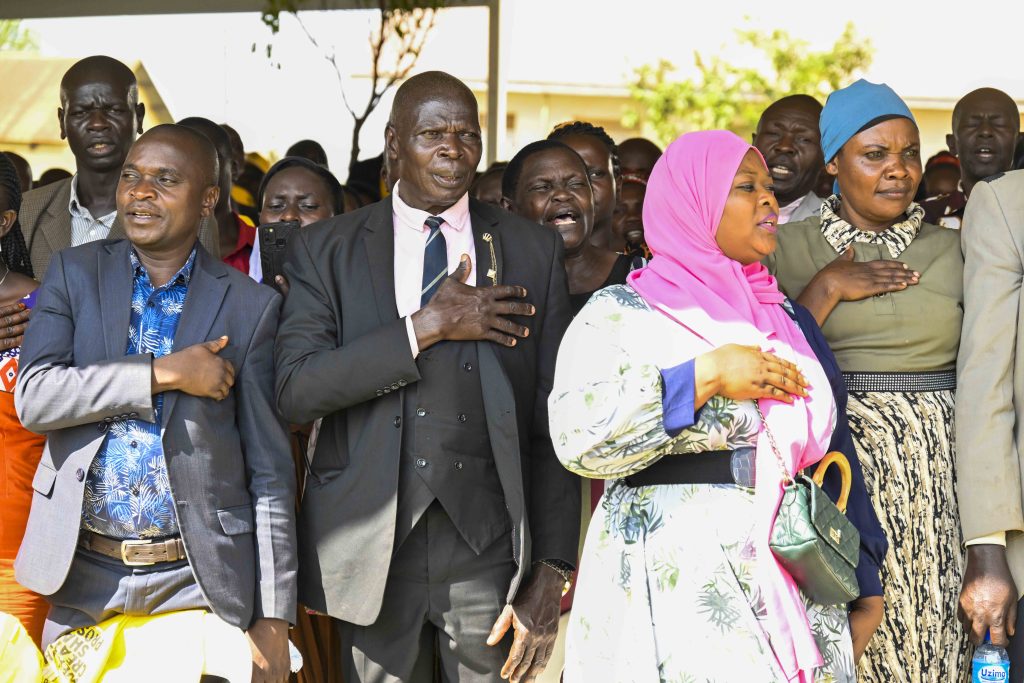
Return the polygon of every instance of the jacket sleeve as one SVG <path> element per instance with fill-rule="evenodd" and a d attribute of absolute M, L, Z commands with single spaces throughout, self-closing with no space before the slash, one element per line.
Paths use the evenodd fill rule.
<path fill-rule="evenodd" d="M 856 572 L 862 597 L 883 595 L 880 577 L 880 569 L 888 549 L 888 543 L 867 491 L 863 473 L 849 427 L 847 416 L 848 394 L 837 362 L 813 316 L 807 309 L 793 302 L 800 326 L 828 376 L 837 407 L 836 424 L 829 447 L 829 451 L 840 451 L 846 456 L 851 466 L 852 480 L 846 515 L 860 533 L 860 559 Z M 841 489 L 841 476 L 836 468 L 829 468 L 822 487 L 833 501 L 838 501 Z"/>
<path fill-rule="evenodd" d="M 54 255 L 41 286 L 21 350 L 19 373 L 15 394 L 16 409 L 22 423 L 30 432 L 43 433 L 128 415 L 151 422 L 155 420 L 152 392 L 152 354 L 137 354 L 77 367 L 74 360 L 75 315 L 72 309 L 62 254 Z M 91 321 L 98 331 L 98 321 Z"/>
<path fill-rule="evenodd" d="M 548 399 L 551 392 L 558 350 L 571 316 L 566 272 L 563 264 L 564 248 L 560 237 L 556 237 L 549 267 L 550 275 L 541 325 L 536 326 L 540 336 L 538 341 L 536 391 L 531 429 L 529 484 L 529 516 L 533 559 L 561 560 L 576 566 L 579 540 L 579 518 L 581 506 L 581 487 L 578 478 L 563 468 L 555 454 L 549 427 Z"/>
<path fill-rule="evenodd" d="M 284 304 L 276 344 L 276 392 L 278 404 L 285 418 L 294 423 L 307 423 L 337 411 L 375 399 L 397 388 L 419 380 L 420 375 L 411 351 L 404 318 L 390 321 L 344 344 L 338 335 L 340 308 L 334 305 L 339 293 L 330 291 L 320 273 L 305 232 L 300 230 L 290 244 L 283 270 L 291 288 Z M 374 305 L 371 300 L 364 305 Z"/>
<path fill-rule="evenodd" d="M 964 539 L 971 540 L 1001 531 L 1024 531 L 1019 453 L 1015 438 L 1017 415 L 1015 407 L 1021 400 L 1014 387 L 1015 350 L 1018 346 L 1018 315 L 1024 271 L 1021 252 L 999 198 L 989 182 L 979 182 L 973 189 L 966 209 L 961 237 L 964 256 L 964 315 L 957 371 L 956 424 L 956 469 L 959 510 Z M 1024 218 L 1019 210 L 1014 221 L 1018 230 Z"/>
<path fill-rule="evenodd" d="M 254 512 L 257 573 L 254 618 L 276 618 L 295 623 L 297 604 L 297 551 L 295 509 L 296 484 L 295 469 L 285 424 L 277 412 L 273 389 L 274 379 L 273 345 L 278 323 L 281 299 L 276 293 L 264 310 L 252 336 L 244 361 L 236 376 L 236 392 L 237 420 Z"/>

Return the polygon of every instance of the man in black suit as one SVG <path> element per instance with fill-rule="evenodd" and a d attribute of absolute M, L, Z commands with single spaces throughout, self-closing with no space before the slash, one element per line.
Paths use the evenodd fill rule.
<path fill-rule="evenodd" d="M 283 312 L 276 348 L 277 394 L 282 413 L 296 424 L 323 418 L 302 501 L 300 517 L 300 601 L 340 620 L 345 681 L 432 681 L 436 652 L 446 681 L 530 681 L 544 669 L 557 633 L 559 600 L 573 569 L 578 541 L 579 485 L 557 463 L 548 432 L 547 405 L 558 345 L 570 318 L 561 240 L 556 233 L 469 198 L 468 191 L 482 152 L 476 100 L 465 84 L 439 71 L 409 78 L 397 92 L 386 136 L 388 161 L 401 177 L 389 199 L 301 230 L 291 244 L 284 269 L 291 287 Z"/>

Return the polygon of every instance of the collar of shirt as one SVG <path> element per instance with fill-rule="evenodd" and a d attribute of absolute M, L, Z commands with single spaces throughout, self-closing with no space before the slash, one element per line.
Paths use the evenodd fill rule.
<path fill-rule="evenodd" d="M 186 262 L 168 282 L 161 286 L 164 288 L 179 284 L 189 285 L 197 253 L 197 247 L 194 246 Z M 142 284 L 152 287 L 148 272 L 137 256 L 136 250 L 132 248 L 129 253 L 131 263 L 134 277 L 137 282 L 141 280 Z"/>
<path fill-rule="evenodd" d="M 109 229 L 113 223 L 117 213 L 116 209 L 108 214 L 97 218 L 93 217 L 89 209 L 81 205 L 78 199 L 77 195 L 78 175 L 76 173 L 72 178 L 71 182 L 69 204 L 68 208 L 70 215 L 80 217 L 85 217 L 99 222 Z"/>
<path fill-rule="evenodd" d="M 840 217 L 839 212 L 841 200 L 840 196 L 834 194 L 823 201 L 820 212 L 822 234 L 840 256 L 854 243 L 881 244 L 886 246 L 892 258 L 896 259 L 909 246 L 919 233 L 923 222 L 924 210 L 919 204 L 912 202 L 906 210 L 905 219 L 880 232 L 876 232 L 860 230 Z"/>
<path fill-rule="evenodd" d="M 393 203 L 393 211 L 397 224 L 410 228 L 418 232 L 426 231 L 425 223 L 427 218 L 434 214 L 411 207 L 402 200 L 399 193 L 401 181 L 399 180 L 392 191 Z M 470 226 L 469 201 L 468 191 L 453 205 L 438 215 L 448 225 L 459 232 Z"/>
<path fill-rule="evenodd" d="M 789 222 L 791 217 L 805 200 L 807 196 L 806 194 L 784 206 L 780 206 L 779 211 L 778 219 L 779 224 L 783 224 Z"/>

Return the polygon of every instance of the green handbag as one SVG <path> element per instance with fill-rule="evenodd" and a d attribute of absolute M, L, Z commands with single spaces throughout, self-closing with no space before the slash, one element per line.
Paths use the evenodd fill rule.
<path fill-rule="evenodd" d="M 783 476 L 784 492 L 770 538 L 770 548 L 781 566 L 789 573 L 800 588 L 813 602 L 823 605 L 845 604 L 859 598 L 860 592 L 855 572 L 858 564 L 860 539 L 858 530 L 845 515 L 852 479 L 850 464 L 845 455 L 837 451 L 830 452 L 821 460 L 812 478 L 800 471 L 795 477 L 790 476 L 783 462 L 777 445 L 762 415 L 762 419 L 769 441 L 778 461 Z M 839 467 L 842 477 L 841 495 L 837 505 L 820 487 L 828 467 L 834 464 Z"/>

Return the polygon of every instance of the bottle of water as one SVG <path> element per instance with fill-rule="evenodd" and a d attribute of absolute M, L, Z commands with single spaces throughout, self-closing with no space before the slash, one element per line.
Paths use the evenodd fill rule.
<path fill-rule="evenodd" d="M 976 649 L 972 663 L 972 683 L 1008 683 L 1009 679 L 1010 661 L 1007 651 L 1002 647 L 991 643 L 989 634 L 986 632 L 985 643 Z"/>

